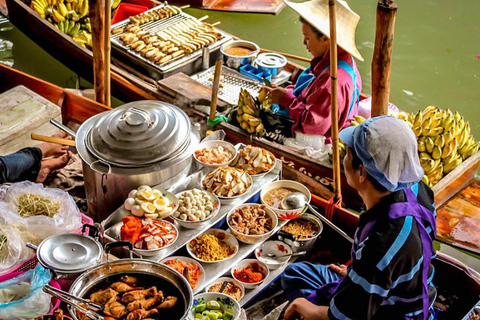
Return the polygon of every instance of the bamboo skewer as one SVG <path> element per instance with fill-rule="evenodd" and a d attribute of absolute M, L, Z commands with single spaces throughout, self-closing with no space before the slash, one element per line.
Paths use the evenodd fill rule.
<path fill-rule="evenodd" d="M 35 133 L 31 133 L 31 139 L 34 140 L 52 143 L 63 145 L 71 146 L 75 147 L 75 141 L 56 137 L 53 137 L 41 135 Z"/>
<path fill-rule="evenodd" d="M 293 59 L 304 62 L 310 62 L 311 60 L 312 59 L 308 58 L 292 54 L 288 53 L 280 52 L 272 50 L 262 48 L 261 51 L 262 52 L 266 52 L 277 53 L 282 55 L 290 59 Z"/>
<path fill-rule="evenodd" d="M 217 21 L 217 22 L 211 24 L 211 26 L 216 26 L 221 24 L 221 21 Z"/>
<path fill-rule="evenodd" d="M 209 18 L 209 16 L 207 15 L 204 16 L 198 19 L 199 23 L 200 22 Z"/>
<path fill-rule="evenodd" d="M 219 88 L 221 71 L 222 67 L 222 60 L 218 60 L 215 65 L 215 70 L 212 88 L 212 95 L 210 109 L 210 119 L 212 122 L 215 118 L 217 106 L 218 96 L 218 92 Z"/>
<path fill-rule="evenodd" d="M 111 11 L 110 0 L 105 0 L 105 25 L 104 29 L 105 33 L 104 38 L 105 43 L 104 44 L 104 65 L 105 71 L 104 82 L 105 90 L 104 94 L 105 94 L 104 100 L 106 105 L 110 107 L 111 105 L 111 98 L 110 75 L 111 53 L 111 39 L 110 35 L 111 17 Z"/>
<path fill-rule="evenodd" d="M 190 8 L 190 5 L 185 5 L 178 7 L 183 10 L 184 9 Z"/>
<path fill-rule="evenodd" d="M 336 23 L 336 0 L 329 0 L 329 10 L 330 32 L 330 66 L 331 88 L 331 120 L 332 124 L 331 131 L 333 155 L 333 170 L 334 192 L 334 199 L 336 203 L 341 197 L 340 162 L 339 147 L 338 116 L 337 93 L 337 46 Z"/>

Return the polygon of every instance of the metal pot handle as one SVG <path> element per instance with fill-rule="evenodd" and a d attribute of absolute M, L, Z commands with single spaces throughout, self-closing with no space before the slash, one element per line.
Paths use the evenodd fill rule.
<path fill-rule="evenodd" d="M 133 244 L 129 241 L 118 241 L 114 242 L 108 243 L 105 245 L 105 251 L 107 258 L 107 263 L 109 263 L 109 254 L 111 250 L 112 249 L 118 247 L 126 247 L 129 249 L 130 259 L 133 259 L 133 254 L 132 252 L 133 248 Z"/>
<path fill-rule="evenodd" d="M 128 125 L 135 126 L 142 125 L 140 124 L 146 123 L 149 129 L 150 128 L 154 126 L 154 122 L 149 113 L 144 110 L 133 107 L 131 107 L 125 111 L 122 115 L 120 119 L 125 121 Z M 137 121 L 140 119 L 130 118 L 131 114 L 135 114 L 140 115 L 143 119 L 143 121 Z"/>
<path fill-rule="evenodd" d="M 96 169 L 95 166 L 96 164 L 100 164 L 108 167 L 108 169 L 107 174 L 111 174 L 112 167 L 111 166 L 111 165 L 104 161 L 100 160 L 95 160 L 90 164 L 90 168 L 94 171 L 101 174 L 105 174 L 99 169 Z"/>
<path fill-rule="evenodd" d="M 87 227 L 88 227 L 88 236 L 93 238 L 99 241 L 100 232 L 100 228 L 97 226 L 96 225 L 84 224 L 82 228 L 82 234 L 85 235 Z"/>

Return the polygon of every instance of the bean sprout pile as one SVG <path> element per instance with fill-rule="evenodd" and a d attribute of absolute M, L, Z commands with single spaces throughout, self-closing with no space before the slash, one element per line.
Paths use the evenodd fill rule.
<path fill-rule="evenodd" d="M 20 196 L 18 200 L 19 205 L 18 208 L 18 214 L 25 218 L 35 216 L 43 215 L 51 218 L 59 211 L 60 207 L 60 202 L 56 202 L 39 195 L 35 194 L 28 193 Z"/>

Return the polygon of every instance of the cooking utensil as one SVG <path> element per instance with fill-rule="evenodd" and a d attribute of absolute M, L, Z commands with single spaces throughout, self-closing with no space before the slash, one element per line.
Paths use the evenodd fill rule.
<path fill-rule="evenodd" d="M 170 317 L 169 320 L 179 320 L 187 318 L 193 303 L 193 293 L 189 284 L 181 274 L 166 266 L 150 260 L 134 259 L 125 259 L 113 261 L 108 261 L 89 270 L 81 275 L 77 279 L 72 285 L 69 291 L 73 296 L 85 298 L 94 288 L 110 279 L 116 279 L 123 275 L 137 276 L 140 278 L 148 277 L 152 282 L 161 280 L 161 282 L 176 289 L 179 301 L 184 305 L 184 309 L 181 310 L 182 314 L 178 319 Z M 105 250 L 108 258 L 108 254 L 113 247 L 123 246 L 127 246 L 131 251 L 132 247 L 131 242 L 123 241 L 122 242 L 110 243 L 105 246 Z M 72 310 L 72 306 L 68 306 L 69 310 L 72 316 L 75 320 L 79 320 L 78 315 Z"/>
<path fill-rule="evenodd" d="M 353 243 L 353 239 L 346 234 L 346 233 L 325 217 L 318 212 L 308 203 L 308 199 L 303 193 L 299 192 L 293 192 L 284 198 L 281 203 L 281 207 L 286 210 L 303 207 L 307 207 L 323 222 L 329 226 L 351 243 Z"/>
<path fill-rule="evenodd" d="M 323 231 L 323 225 L 320 219 L 318 219 L 315 215 L 311 214 L 304 214 L 298 219 L 303 219 L 311 222 L 318 226 L 318 232 L 309 238 L 305 239 L 297 239 L 296 236 L 281 229 L 279 231 L 277 234 L 279 240 L 284 242 L 289 245 L 293 252 L 306 251 L 308 252 L 311 248 L 312 249 L 316 241 L 321 235 Z M 288 222 L 293 224 L 293 221 Z"/>
<path fill-rule="evenodd" d="M 96 312 L 103 310 L 103 306 L 99 305 L 90 301 L 70 294 L 62 290 L 56 288 L 48 284 L 42 289 L 48 294 L 56 298 L 81 312 L 86 316 L 92 319 L 97 320 L 104 320 L 104 317 Z M 77 301 L 85 305 L 85 307 L 78 305 L 76 301 Z"/>
<path fill-rule="evenodd" d="M 174 180 L 181 179 L 187 175 L 190 169 L 192 161 L 191 155 L 198 144 L 200 139 L 198 131 L 193 129 L 187 114 L 177 107 L 160 101 L 136 101 L 99 114 L 85 121 L 79 129 L 77 134 L 76 143 L 78 152 L 82 160 L 87 198 L 89 210 L 97 220 L 103 220 L 124 202 L 129 192 L 140 185 L 159 186 L 167 185 Z"/>
<path fill-rule="evenodd" d="M 283 255 L 276 255 L 271 253 L 267 253 L 267 256 L 274 259 L 282 258 L 291 256 L 292 257 L 299 256 L 303 255 L 307 253 L 307 251 L 301 251 L 299 252 L 291 253 Z"/>
<path fill-rule="evenodd" d="M 282 71 L 288 61 L 283 55 L 276 53 L 267 52 L 259 54 L 255 60 L 255 66 L 259 69 L 268 73 L 273 77 L 278 76 Z"/>
<path fill-rule="evenodd" d="M 228 284 L 228 281 L 224 281 L 222 284 L 221 289 L 220 287 L 219 293 L 223 293 L 223 292 Z"/>
<path fill-rule="evenodd" d="M 48 136 L 40 135 L 35 133 L 31 133 L 31 139 L 34 140 L 41 141 L 58 144 L 63 145 L 65 145 L 75 147 L 75 145 L 76 145 L 74 140 L 70 140 L 61 138 Z"/>
<path fill-rule="evenodd" d="M 249 64 L 253 64 L 256 57 L 260 51 L 260 49 L 258 45 L 252 42 L 243 40 L 235 40 L 222 45 L 220 50 L 224 57 L 224 61 L 227 66 L 238 70 L 242 65 Z M 252 52 L 246 55 L 242 56 L 227 54 L 226 50 L 233 47 L 242 47 L 247 48 L 252 50 Z"/>
<path fill-rule="evenodd" d="M 76 137 L 76 133 L 73 130 L 66 126 L 56 120 L 52 118 L 49 119 L 49 120 L 51 124 L 55 126 L 61 130 L 72 136 L 74 138 Z"/>
<path fill-rule="evenodd" d="M 224 282 L 230 283 L 240 289 L 240 296 L 233 299 L 237 300 L 235 301 L 240 301 L 243 297 L 245 293 L 245 287 L 237 280 L 233 278 L 229 277 L 220 277 L 212 282 L 210 285 L 205 288 L 205 292 L 218 292 L 216 291 L 211 291 L 211 288 L 221 283 L 223 285 Z"/>

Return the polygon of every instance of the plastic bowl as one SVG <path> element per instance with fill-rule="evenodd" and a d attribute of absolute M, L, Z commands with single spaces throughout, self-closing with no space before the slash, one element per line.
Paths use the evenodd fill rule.
<path fill-rule="evenodd" d="M 237 280 L 242 284 L 243 284 L 245 288 L 249 289 L 253 289 L 263 283 L 268 276 L 269 274 L 269 270 L 268 266 L 264 263 L 256 259 L 245 259 L 241 261 L 235 266 L 235 267 L 231 269 L 231 273 L 233 278 Z M 262 280 L 257 282 L 251 283 L 244 282 L 239 279 L 235 277 L 235 271 L 243 269 L 253 265 L 253 264 L 257 264 L 264 277 Z"/>
<path fill-rule="evenodd" d="M 187 247 L 187 251 L 192 258 L 200 262 L 207 263 L 216 263 L 222 261 L 226 261 L 232 259 L 238 252 L 239 248 L 239 244 L 236 238 L 231 234 L 221 229 L 215 229 L 211 228 L 202 234 L 212 234 L 226 243 L 229 247 L 233 248 L 234 252 L 226 258 L 219 260 L 213 261 L 209 261 L 203 260 L 197 257 L 190 248 L 190 244 L 193 240 L 188 243 L 186 247 Z"/>
<path fill-rule="evenodd" d="M 194 296 L 193 305 L 190 311 L 188 320 L 195 320 L 195 309 L 198 305 L 206 303 L 209 301 L 213 300 L 221 302 L 223 306 L 223 311 L 230 311 L 233 315 L 233 320 L 239 319 L 241 312 L 241 308 L 237 301 L 231 297 L 227 295 L 219 293 L 206 292 L 204 293 L 198 294 Z"/>
<path fill-rule="evenodd" d="M 307 201 L 310 202 L 311 200 L 311 194 L 309 190 L 303 185 L 297 182 L 289 180 L 278 180 L 270 183 L 263 187 L 260 194 L 261 202 L 267 206 L 268 208 L 272 210 L 277 214 L 279 219 L 284 220 L 288 220 L 295 219 L 301 216 L 305 211 L 307 207 L 296 208 L 298 209 L 286 210 L 282 209 L 273 207 L 267 204 L 264 199 L 265 195 L 271 190 L 282 187 L 286 188 L 303 193 L 307 196 Z"/>
<path fill-rule="evenodd" d="M 198 291 L 198 287 L 199 289 L 203 283 L 205 279 L 205 271 L 202 265 L 198 262 L 191 258 L 182 256 L 172 256 L 163 259 L 159 262 L 166 265 L 166 262 L 171 260 L 175 260 L 182 261 L 188 263 L 194 264 L 198 266 L 200 270 L 200 274 L 198 279 L 195 285 L 195 286 L 196 287 L 191 289 L 195 291 L 194 292 Z M 179 273 L 183 275 L 183 272 L 179 272 Z"/>
<path fill-rule="evenodd" d="M 244 243 L 251 244 L 261 242 L 269 238 L 274 232 L 278 224 L 278 219 L 275 213 L 270 209 L 264 205 L 252 203 L 243 204 L 236 206 L 230 210 L 226 217 L 227 223 L 233 235 L 240 241 Z M 263 206 L 266 210 L 267 214 L 272 220 L 272 228 L 269 232 L 259 235 L 249 235 L 242 233 L 238 231 L 232 226 L 230 222 L 230 218 L 236 210 L 242 209 L 249 206 L 259 207 Z"/>
<path fill-rule="evenodd" d="M 209 140 L 211 141 L 206 141 L 199 144 L 199 145 L 196 149 L 193 154 L 194 159 L 201 165 L 205 167 L 212 168 L 216 168 L 228 166 L 235 158 L 237 155 L 237 151 L 234 146 L 234 145 L 226 141 L 220 140 Z M 196 155 L 196 152 L 205 148 L 209 149 L 213 149 L 219 146 L 221 146 L 225 149 L 231 152 L 233 155 L 228 161 L 218 164 L 207 164 L 199 160 Z"/>
<path fill-rule="evenodd" d="M 269 254 L 274 254 L 278 256 L 289 254 L 293 252 L 290 246 L 283 242 L 279 241 L 271 240 L 273 241 L 268 241 L 264 242 L 261 246 L 255 249 L 255 255 L 258 260 L 266 264 L 270 270 L 277 269 L 286 265 L 290 259 L 291 256 L 276 258 L 276 259 L 266 256 Z"/>
<path fill-rule="evenodd" d="M 242 283 L 241 283 L 237 280 L 233 278 L 227 277 L 221 277 L 214 281 L 213 283 L 206 287 L 205 291 L 208 292 L 210 292 L 210 288 L 217 284 L 223 284 L 225 281 L 230 282 L 237 286 L 241 291 L 241 297 L 235 300 L 240 301 L 243 297 L 245 293 L 245 288 Z"/>
<path fill-rule="evenodd" d="M 214 194 L 208 191 L 205 191 L 209 194 L 213 201 L 213 205 L 214 209 L 208 217 L 202 220 L 198 221 L 186 221 L 172 215 L 171 218 L 174 220 L 181 226 L 188 229 L 197 229 L 202 227 L 206 225 L 208 222 L 210 220 L 217 215 L 219 211 L 221 206 L 219 198 Z M 191 191 L 190 190 L 186 190 L 176 194 L 177 199 L 178 197 L 179 199 L 181 195 L 187 191 Z"/>

